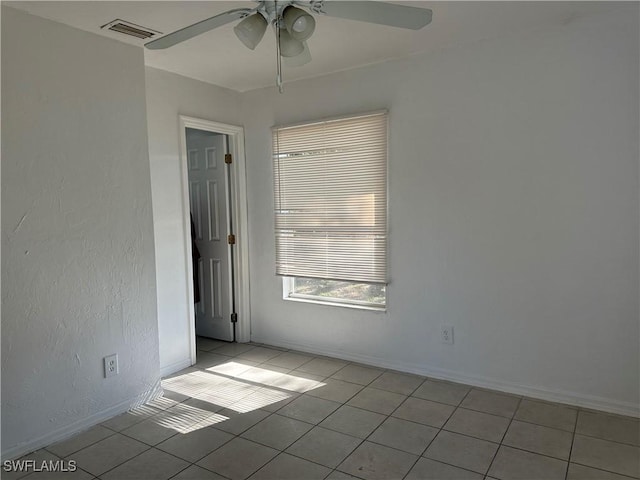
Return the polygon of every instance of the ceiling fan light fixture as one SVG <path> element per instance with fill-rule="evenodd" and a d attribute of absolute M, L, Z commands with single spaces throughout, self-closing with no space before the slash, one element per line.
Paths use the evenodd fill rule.
<path fill-rule="evenodd" d="M 304 45 L 302 41 L 297 40 L 290 35 L 286 29 L 280 29 L 280 53 L 282 57 L 294 57 L 300 54 L 304 51 Z"/>
<path fill-rule="evenodd" d="M 267 21 L 260 13 L 256 13 L 245 18 L 234 27 L 234 31 L 239 40 L 250 49 L 254 50 L 264 36 L 267 26 Z"/>
<path fill-rule="evenodd" d="M 315 20 L 313 16 L 301 9 L 291 6 L 285 8 L 283 15 L 283 19 L 285 28 L 292 38 L 301 42 L 307 40 L 313 33 L 315 29 Z"/>

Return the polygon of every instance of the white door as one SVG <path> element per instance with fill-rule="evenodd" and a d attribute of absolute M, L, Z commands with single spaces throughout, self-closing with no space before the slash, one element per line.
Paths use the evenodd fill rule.
<path fill-rule="evenodd" d="M 224 135 L 195 129 L 186 128 L 186 136 L 190 206 L 193 222 L 194 238 L 199 258 L 194 258 L 194 281 L 195 305 L 196 335 L 229 341 L 233 340 L 233 327 L 231 321 L 232 306 L 231 269 L 230 247 L 228 243 L 229 225 L 229 197 L 226 166 L 224 161 L 227 140 Z"/>

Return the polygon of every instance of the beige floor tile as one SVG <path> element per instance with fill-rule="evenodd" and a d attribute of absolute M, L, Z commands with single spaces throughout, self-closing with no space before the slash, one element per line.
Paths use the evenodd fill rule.
<path fill-rule="evenodd" d="M 483 475 L 439 462 L 422 457 L 416 464 L 405 478 L 405 480 L 483 480 Z"/>
<path fill-rule="evenodd" d="M 291 392 L 287 392 L 277 388 L 269 387 L 262 387 L 245 396 L 240 400 L 232 404 L 229 409 L 234 410 L 240 413 L 244 413 L 259 409 L 263 409 L 271 412 L 280 408 L 293 399 L 298 395 Z M 280 404 L 280 407 L 271 407 L 275 404 Z"/>
<path fill-rule="evenodd" d="M 413 392 L 412 396 L 442 403 L 458 406 L 470 390 L 471 387 L 461 384 L 438 381 L 427 380 Z"/>
<path fill-rule="evenodd" d="M 246 371 L 259 365 L 257 362 L 253 362 L 235 357 L 225 357 L 229 360 L 211 366 L 206 369 L 206 372 L 212 374 L 217 375 L 220 381 L 228 379 L 228 377 L 236 377 Z"/>
<path fill-rule="evenodd" d="M 569 459 L 573 437 L 572 433 L 564 431 L 514 420 L 511 424 L 503 441 L 503 444 L 524 450 L 565 460 Z"/>
<path fill-rule="evenodd" d="M 406 475 L 415 463 L 418 457 L 414 455 L 369 442 L 364 442 L 337 468 L 340 470 L 368 480 L 380 480 L 401 479 Z"/>
<path fill-rule="evenodd" d="M 568 469 L 567 480 L 628 480 L 633 477 L 624 476 L 585 466 L 572 463 L 570 463 Z"/>
<path fill-rule="evenodd" d="M 476 472 L 484 474 L 486 473 L 498 448 L 497 444 L 445 431 L 441 431 L 434 440 L 423 455 L 428 458 Z"/>
<path fill-rule="evenodd" d="M 278 451 L 245 439 L 237 437 L 197 462 L 197 465 L 219 474 L 232 480 L 244 479 L 250 476 L 277 455 Z"/>
<path fill-rule="evenodd" d="M 242 380 L 232 379 L 227 380 L 205 390 L 192 395 L 193 397 L 224 408 L 232 408 L 236 403 L 240 402 L 246 397 L 260 389 L 260 385 L 250 383 Z"/>
<path fill-rule="evenodd" d="M 326 480 L 358 480 L 358 478 L 343 472 L 337 471 L 339 470 L 334 470 L 327 478 L 326 476 Z"/>
<path fill-rule="evenodd" d="M 272 358 L 265 362 L 266 364 L 271 365 L 292 369 L 296 369 L 312 360 L 315 357 L 289 352 L 284 352 Z"/>
<path fill-rule="evenodd" d="M 530 399 L 523 399 L 515 415 L 514 419 L 549 427 L 573 432 L 576 424 L 577 410 L 563 405 L 529 400 Z"/>
<path fill-rule="evenodd" d="M 213 427 L 218 429 L 235 435 L 239 435 L 271 414 L 269 412 L 259 409 L 244 413 L 240 413 L 227 409 L 219 411 L 220 416 L 229 417 L 225 420 L 214 424 Z"/>
<path fill-rule="evenodd" d="M 320 387 L 324 384 L 325 377 L 295 370 L 280 377 L 276 380 L 272 382 L 270 386 L 276 388 L 293 393 L 304 393 Z"/>
<path fill-rule="evenodd" d="M 226 478 L 196 465 L 192 465 L 187 468 L 175 476 L 170 479 L 172 480 L 227 480 Z"/>
<path fill-rule="evenodd" d="M 458 408 L 449 419 L 443 428 L 449 431 L 455 432 L 490 441 L 500 443 L 511 421 L 507 418 L 462 408 Z"/>
<path fill-rule="evenodd" d="M 470 391 L 462 402 L 461 406 L 469 409 L 502 416 L 511 418 L 513 416 L 518 406 L 520 401 L 519 397 L 503 394 L 491 392 L 474 388 Z"/>
<path fill-rule="evenodd" d="M 149 401 L 144 405 L 163 411 L 173 407 L 180 403 L 180 402 L 174 400 L 163 396 L 159 396 L 154 399 Z"/>
<path fill-rule="evenodd" d="M 455 407 L 413 397 L 409 397 L 392 415 L 392 416 L 406 420 L 412 421 L 439 428 L 443 426 L 449 418 L 455 409 Z"/>
<path fill-rule="evenodd" d="M 323 381 L 323 385 L 321 385 L 316 388 L 310 390 L 305 394 L 337 402 L 344 403 L 346 402 L 364 388 L 360 385 L 330 378 Z"/>
<path fill-rule="evenodd" d="M 640 477 L 640 448 L 633 446 L 585 436 L 576 434 L 574 440 L 571 456 L 571 461 L 580 464 L 624 475 L 635 477 Z"/>
<path fill-rule="evenodd" d="M 264 347 L 257 347 L 237 355 L 237 358 L 243 359 L 256 362 L 261 363 L 265 362 L 283 353 L 282 351 Z"/>
<path fill-rule="evenodd" d="M 205 399 L 207 396 L 203 395 L 201 398 L 197 398 L 193 397 L 188 399 L 181 403 L 181 405 L 194 408 L 212 414 L 222 410 L 223 407 Z"/>
<path fill-rule="evenodd" d="M 249 478 L 252 480 L 314 480 L 323 480 L 331 471 L 331 469 L 285 453 L 281 453 L 258 471 Z"/>
<path fill-rule="evenodd" d="M 234 357 L 258 347 L 249 344 L 233 343 L 229 343 L 225 345 L 215 349 L 215 353 L 221 355 L 234 356 Z"/>
<path fill-rule="evenodd" d="M 242 434 L 243 437 L 279 450 L 284 450 L 306 433 L 313 427 L 312 425 L 292 418 L 281 416 L 277 414 L 273 414 L 255 425 Z"/>
<path fill-rule="evenodd" d="M 218 352 L 217 354 L 218 350 L 211 352 L 197 352 L 195 368 L 196 367 L 199 369 L 207 369 L 218 366 L 226 364 L 233 361 L 233 357 L 229 355 L 223 355 Z"/>
<path fill-rule="evenodd" d="M 640 420 L 635 418 L 584 411 L 579 411 L 576 433 L 586 435 L 617 442 L 640 446 Z"/>
<path fill-rule="evenodd" d="M 159 450 L 152 448 L 135 457 L 101 476 L 101 480 L 139 480 L 144 478 L 146 480 L 166 480 L 188 467 L 189 463 L 175 457 Z"/>
<path fill-rule="evenodd" d="M 345 367 L 334 374 L 331 378 L 341 380 L 366 386 L 383 374 L 383 370 L 362 365 L 350 364 Z"/>
<path fill-rule="evenodd" d="M 228 342 L 213 339 L 205 337 L 198 336 L 196 339 L 196 344 L 197 350 L 210 351 L 212 350 L 228 344 Z"/>
<path fill-rule="evenodd" d="M 291 402 L 278 411 L 279 414 L 309 423 L 318 424 L 337 409 L 340 407 L 340 403 L 335 402 L 305 395 L 303 395 Z"/>
<path fill-rule="evenodd" d="M 393 372 L 385 372 L 368 386 L 405 395 L 410 395 L 424 380 L 424 378 L 418 376 Z"/>
<path fill-rule="evenodd" d="M 152 446 L 157 444 L 177 434 L 177 431 L 163 424 L 164 417 L 154 416 L 130 427 L 122 431 L 121 433 L 142 442 Z"/>
<path fill-rule="evenodd" d="M 151 447 L 138 441 L 120 434 L 117 434 L 100 441 L 73 454 L 73 458 L 76 462 L 78 467 L 94 475 L 99 476 Z"/>
<path fill-rule="evenodd" d="M 197 461 L 229 441 L 234 438 L 231 434 L 210 427 L 206 427 L 184 434 L 178 434 L 164 441 L 156 446 L 156 448 L 193 463 Z"/>
<path fill-rule="evenodd" d="M 377 443 L 417 455 L 421 455 L 437 434 L 438 430 L 432 427 L 392 417 L 388 417 L 367 440 L 371 442 Z"/>
<path fill-rule="evenodd" d="M 259 364 L 258 366 L 252 367 L 236 375 L 237 380 L 242 381 L 256 383 L 266 386 L 270 386 L 279 382 L 280 379 L 291 370 L 282 367 L 270 366 Z"/>
<path fill-rule="evenodd" d="M 347 365 L 349 362 L 327 358 L 321 358 L 317 357 L 297 368 L 300 371 L 327 377 L 332 375 Z"/>
<path fill-rule="evenodd" d="M 320 427 L 314 427 L 314 428 L 288 448 L 285 452 L 334 469 L 341 462 L 361 443 L 360 439 Z"/>
<path fill-rule="evenodd" d="M 270 412 L 275 412 L 291 402 L 301 395 L 295 392 L 285 391 L 280 390 L 280 393 L 284 393 L 283 397 L 284 398 L 280 399 L 280 394 L 272 395 L 273 389 L 268 387 L 263 389 L 256 391 L 255 395 L 262 395 L 263 397 L 268 399 L 271 395 L 271 402 L 263 402 L 267 404 L 259 408 L 263 410 Z"/>
<path fill-rule="evenodd" d="M 387 415 L 391 414 L 407 397 L 403 395 L 387 391 L 369 387 L 367 387 L 362 390 L 348 402 L 348 405 Z"/>
<path fill-rule="evenodd" d="M 64 441 L 48 446 L 47 450 L 60 457 L 64 457 L 73 453 L 114 434 L 114 431 L 104 427 L 97 425 Z"/>
<path fill-rule="evenodd" d="M 164 427 L 169 434 L 172 430 L 175 433 L 187 433 L 194 430 L 217 422 L 226 418 L 211 411 L 206 403 L 202 407 L 191 405 L 189 400 L 146 420 L 148 422 L 155 422 L 160 427 Z M 142 424 L 137 424 L 131 429 L 134 429 Z"/>
<path fill-rule="evenodd" d="M 102 423 L 101 425 L 114 431 L 118 432 L 159 413 L 158 409 L 151 407 L 142 406 L 116 416 Z"/>
<path fill-rule="evenodd" d="M 552 458 L 503 446 L 501 446 L 488 473 L 492 476 L 496 478 L 508 480 L 564 480 L 567 467 L 567 462 Z"/>
<path fill-rule="evenodd" d="M 323 421 L 320 426 L 343 433 L 364 439 L 374 431 L 385 419 L 385 415 L 353 407 L 347 405 L 343 405 Z"/>
<path fill-rule="evenodd" d="M 164 391 L 164 395 L 171 399 L 176 400 L 176 396 L 180 396 L 187 397 L 179 401 L 192 397 L 201 392 L 212 388 L 213 385 L 217 385 L 223 382 L 227 381 L 227 379 L 216 375 L 208 371 L 198 369 L 194 371 L 190 370 L 181 375 L 177 375 L 162 381 L 162 386 Z"/>

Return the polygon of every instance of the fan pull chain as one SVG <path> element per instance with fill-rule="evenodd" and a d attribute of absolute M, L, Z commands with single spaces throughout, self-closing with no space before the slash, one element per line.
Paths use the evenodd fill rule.
<path fill-rule="evenodd" d="M 276 81 L 280 95 L 283 93 L 282 67 L 281 57 L 280 42 L 280 18 L 278 14 L 277 5 L 277 0 L 276 3 L 276 18 L 275 22 L 276 32 L 276 43 L 277 65 L 277 72 Z"/>

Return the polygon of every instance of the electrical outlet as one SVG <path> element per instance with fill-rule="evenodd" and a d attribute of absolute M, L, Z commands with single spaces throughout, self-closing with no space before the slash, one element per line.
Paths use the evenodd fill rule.
<path fill-rule="evenodd" d="M 454 343 L 453 338 L 453 326 L 446 325 L 442 325 L 441 328 L 441 343 L 449 344 L 453 344 Z"/>
<path fill-rule="evenodd" d="M 104 364 L 104 378 L 108 378 L 119 374 L 118 363 L 118 354 L 114 354 L 103 358 Z"/>

